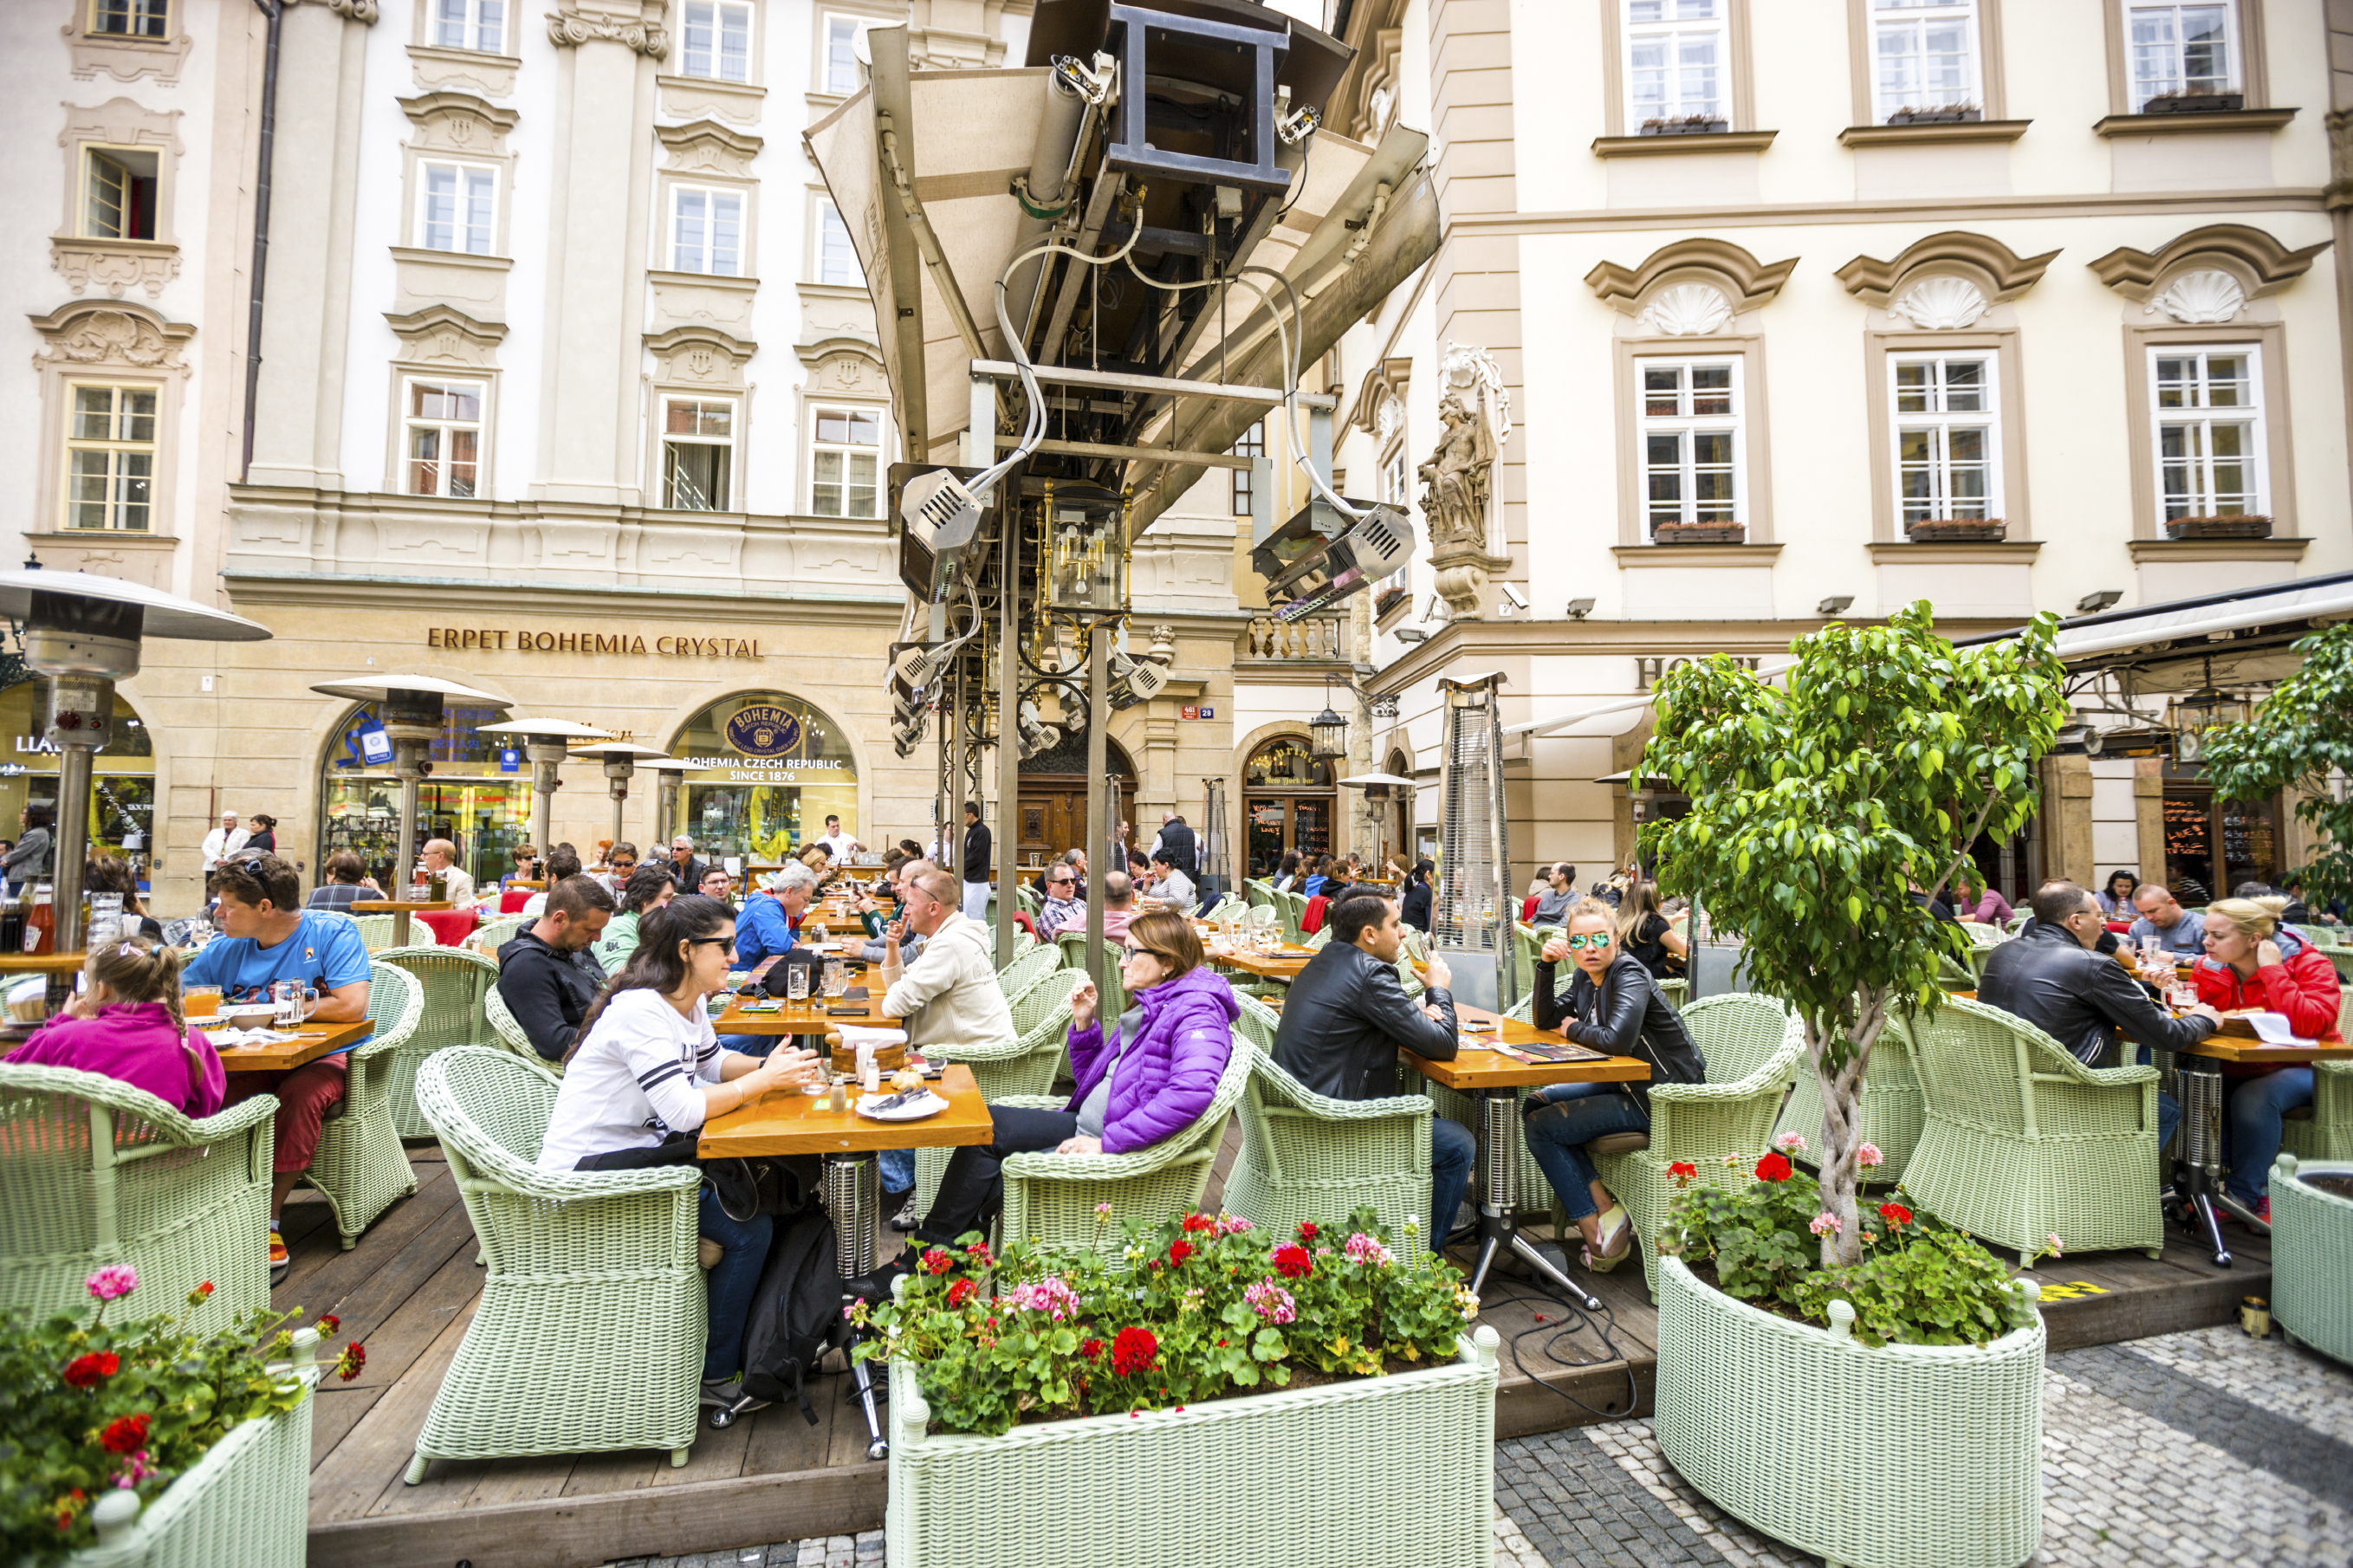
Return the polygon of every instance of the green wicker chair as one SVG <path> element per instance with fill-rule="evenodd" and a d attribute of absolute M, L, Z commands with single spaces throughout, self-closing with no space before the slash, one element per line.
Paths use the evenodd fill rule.
<path fill-rule="evenodd" d="M 478 1043 L 486 1034 L 483 996 L 495 986 L 499 968 L 494 961 L 470 950 L 437 946 L 430 948 L 396 949 L 380 961 L 415 978 L 423 989 L 423 1012 L 417 1027 L 396 1057 L 389 1095 L 395 1125 L 404 1139 L 430 1138 L 430 1128 L 415 1104 L 415 1076 L 426 1058 L 448 1046 Z"/>
<path fill-rule="evenodd" d="M 1034 944 L 1021 951 L 998 971 L 997 977 L 1001 988 L 1008 999 L 1019 994 L 1044 975 L 1060 967 L 1062 956 L 1059 944 Z"/>
<path fill-rule="evenodd" d="M 2312 1105 L 2289 1111 L 2284 1124 L 2283 1148 L 2302 1160 L 2353 1160 L 2353 1060 L 2315 1062 L 2315 1097 Z M 2341 987 L 2339 1035 L 2353 1041 L 2353 986 Z"/>
<path fill-rule="evenodd" d="M 1056 935 L 1055 943 L 1060 951 L 1063 966 L 1072 970 L 1082 970 L 1085 963 L 1086 933 L 1083 929 L 1062 931 Z"/>
<path fill-rule="evenodd" d="M 1049 1152 L 1018 1153 L 1008 1158 L 1002 1166 L 1005 1195 L 999 1232 L 1005 1237 L 1037 1238 L 1050 1247 L 1111 1249 L 1121 1244 L 1120 1222 L 1131 1218 L 1155 1221 L 1196 1208 L 1204 1194 L 1227 1122 L 1249 1079 L 1257 1052 L 1246 1038 L 1237 1038 L 1209 1107 L 1190 1129 L 1180 1131 L 1145 1150 L 1123 1154 L 1067 1155 Z M 1053 1110 L 1061 1102 L 1049 1097 L 1018 1097 L 1003 1103 Z M 1108 1224 L 1095 1212 L 1100 1203 L 1112 1205 Z"/>
<path fill-rule="evenodd" d="M 1328 943 L 1331 933 L 1328 924 L 1313 934 L 1306 935 L 1299 944 L 1312 951 L 1319 951 Z"/>
<path fill-rule="evenodd" d="M 1372 1205 L 1401 1250 L 1407 1246 L 1404 1220 L 1418 1215 L 1422 1225 L 1411 1246 L 1423 1247 L 1430 1232 L 1430 1100 L 1419 1092 L 1353 1102 L 1331 1099 L 1306 1089 L 1266 1052 L 1254 1051 L 1250 1078 L 1239 1103 L 1245 1141 L 1223 1188 L 1225 1209 L 1284 1236 L 1303 1221 L 1339 1224 L 1359 1205 Z"/>
<path fill-rule="evenodd" d="M 1015 891 L 1017 907 L 1035 918 L 1039 910 L 1039 901 L 1032 885 L 1025 881 L 1017 881 Z"/>
<path fill-rule="evenodd" d="M 1244 885 L 1247 904 L 1252 908 L 1276 909 L 1276 896 L 1270 882 L 1261 879 L 1247 879 Z"/>
<path fill-rule="evenodd" d="M 1689 982 L 1684 977 L 1657 979 L 1656 983 L 1657 988 L 1672 1006 L 1681 1011 L 1688 1000 Z"/>
<path fill-rule="evenodd" d="M 514 1017 L 494 984 L 484 992 L 484 1015 L 492 1038 L 480 1043 L 497 1047 L 521 1058 L 561 1079 L 564 1069 L 561 1064 L 547 1062 L 538 1055 L 519 1022 Z"/>
<path fill-rule="evenodd" d="M 1271 1056 L 1279 1028 L 1280 1016 L 1253 994 L 1238 991 L 1236 994 L 1241 1009 L 1235 1026 L 1236 1033 L 1248 1040 L 1261 1052 Z"/>
<path fill-rule="evenodd" d="M 1972 946 L 1967 965 L 1973 983 L 1981 981 L 1986 963 L 2001 943 L 2009 939 L 2008 934 L 1996 925 L 1969 921 L 1961 921 L 1961 929 L 1969 937 Z"/>
<path fill-rule="evenodd" d="M 1861 1138 L 1880 1149 L 1883 1163 L 1869 1174 L 1869 1180 L 1891 1183 L 1902 1182 L 1926 1123 L 1925 1097 L 1915 1064 L 1915 1051 L 1906 1016 L 1892 1012 L 1866 1066 L 1860 1105 Z M 1794 1157 L 1815 1165 L 1821 1133 L 1822 1109 L 1818 1080 L 1801 1055 L 1797 1068 L 1795 1087 L 1776 1124 L 1775 1132 L 1796 1132 L 1808 1140 L 1808 1149 Z"/>
<path fill-rule="evenodd" d="M 2159 1257 L 2165 1237 L 2158 1200 L 2158 1069 L 2153 1067 L 2087 1068 L 2038 1028 L 1990 1005 L 1957 999 L 1912 1025 L 1915 1065 L 1926 1097 L 1926 1126 L 1905 1172 L 1905 1189 L 1939 1218 L 2000 1247 L 2014 1249 L 2027 1267 L 2055 1233 L 2070 1253 L 2134 1247 Z"/>
<path fill-rule="evenodd" d="M 1303 895 L 1295 891 L 1274 893 L 1287 941 L 1296 943 L 1304 936 L 1301 924 L 1307 900 Z"/>
<path fill-rule="evenodd" d="M 617 1172 L 542 1172 L 534 1164 L 559 1089 L 544 1068 L 486 1047 L 464 1046 L 436 1053 L 418 1074 L 417 1099 L 446 1152 L 488 1265 L 478 1309 L 427 1411 L 405 1479 L 415 1485 L 432 1458 L 474 1459 L 649 1448 L 669 1448 L 673 1466 L 683 1466 L 696 1434 L 705 1328 L 705 1288 L 697 1253 L 698 1170 L 690 1165 Z"/>
<path fill-rule="evenodd" d="M 0 1065 L 0 1303 L 41 1314 L 92 1309 L 84 1280 L 100 1266 L 128 1263 L 137 1269 L 142 1286 L 131 1303 L 133 1317 L 182 1310 L 185 1294 L 208 1280 L 216 1293 L 189 1317 L 192 1327 L 225 1329 L 237 1313 L 269 1305 L 267 1243 L 275 1097 L 260 1094 L 204 1120 L 191 1120 L 146 1092 L 111 1078 L 64 1068 Z"/>
<path fill-rule="evenodd" d="M 985 1101 L 994 1103 L 1016 1098 L 1048 1097 L 1062 1066 L 1071 1016 L 1069 996 L 1084 976 L 1069 969 L 1050 970 L 1009 1004 L 1018 1037 L 1009 1047 L 932 1046 L 924 1048 L 926 1058 L 966 1064 Z M 915 1200 L 917 1213 L 927 1213 L 954 1150 L 924 1146 L 915 1150 Z"/>
<path fill-rule="evenodd" d="M 480 925 L 464 945 L 495 961 L 499 948 L 516 935 L 528 922 L 525 917 L 519 914 L 493 919 Z M 431 930 L 419 921 L 416 928 L 425 932 L 429 942 L 414 945 L 438 945 L 431 942 Z"/>
<path fill-rule="evenodd" d="M 371 962 L 369 1015 L 376 1026 L 370 1039 L 348 1051 L 345 1089 L 340 1105 L 323 1120 L 318 1147 L 302 1180 L 324 1194 L 334 1212 L 341 1246 L 348 1251 L 372 1223 L 396 1200 L 416 1192 L 416 1178 L 402 1145 L 391 1097 L 402 1055 L 418 1026 L 424 1009 L 424 988 L 415 977 L 381 959 Z"/>
<path fill-rule="evenodd" d="M 1516 920 L 1513 924 L 1513 959 L 1519 994 L 1528 994 L 1535 984 L 1535 965 L 1544 940 L 1555 927 L 1542 931 Z"/>
<path fill-rule="evenodd" d="M 1603 1184 L 1628 1210 L 1653 1302 L 1658 1298 L 1654 1242 L 1675 1188 L 1666 1171 L 1676 1161 L 1719 1169 L 1725 1156 L 1756 1156 L 1767 1145 L 1774 1120 L 1803 1049 L 1802 1026 L 1779 1002 L 1754 992 L 1704 997 L 1682 1010 L 1682 1019 L 1706 1062 L 1707 1080 L 1700 1084 L 1655 1083 L 1650 1087 L 1651 1125 L 1646 1147 L 1596 1154 L 1595 1163 Z"/>
<path fill-rule="evenodd" d="M 391 913 L 353 916 L 369 952 L 374 954 L 392 948 L 394 942 L 395 921 Z"/>

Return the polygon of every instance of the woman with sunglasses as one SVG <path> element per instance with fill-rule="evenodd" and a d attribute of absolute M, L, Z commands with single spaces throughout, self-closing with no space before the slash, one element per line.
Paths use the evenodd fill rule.
<path fill-rule="evenodd" d="M 620 1170 L 692 1163 L 701 1127 L 772 1091 L 798 1088 L 818 1070 L 809 1050 L 779 1048 L 763 1059 L 721 1048 L 703 1005 L 708 994 L 723 987 L 733 956 L 734 916 L 722 902 L 698 895 L 685 895 L 640 913 L 638 947 L 586 1016 L 565 1060 L 565 1071 L 537 1162 L 543 1171 Z M 719 1261 L 707 1272 L 707 1333 L 702 1375 L 702 1403 L 733 1405 L 740 1399 L 740 1352 L 746 1319 L 771 1240 L 772 1216 L 760 1212 L 742 1220 L 728 1215 L 707 1183 L 699 1194 L 698 1234 L 719 1248 Z"/>
<path fill-rule="evenodd" d="M 1204 964 L 1205 952 L 1189 920 L 1171 910 L 1139 914 L 1125 929 L 1122 980 L 1132 995 L 1129 1009 L 1108 1026 L 1099 1019 L 1096 987 L 1083 981 L 1071 993 L 1072 1022 L 1066 1040 L 1076 1092 L 1060 1111 L 991 1105 L 994 1137 L 990 1145 L 959 1147 L 951 1157 L 929 1212 L 914 1230 L 918 1244 L 876 1272 L 849 1284 L 851 1290 L 873 1300 L 887 1299 L 894 1278 L 909 1269 L 924 1245 L 948 1246 L 969 1231 L 982 1230 L 1002 1202 L 1001 1163 L 1014 1153 L 1049 1152 L 1066 1154 L 1127 1153 L 1146 1148 L 1193 1125 L 1208 1108 L 1233 1049 L 1232 1025 L 1240 1009 L 1228 983 Z"/>
<path fill-rule="evenodd" d="M 1653 1082 L 1696 1083 L 1705 1079 L 1704 1060 L 1646 966 L 1616 943 L 1616 913 L 1600 900 L 1588 899 L 1569 910 L 1565 933 L 1546 942 L 1536 964 L 1533 1017 L 1539 1029 L 1559 1028 L 1576 1044 L 1646 1062 Z M 1523 1106 L 1525 1135 L 1530 1150 L 1585 1240 L 1584 1263 L 1597 1273 L 1613 1269 L 1631 1249 L 1632 1221 L 1600 1182 L 1586 1144 L 1609 1133 L 1649 1131 L 1650 1119 L 1647 1084 L 1571 1083 L 1548 1086 L 1532 1092 Z M 1577 970 L 1565 1000 L 1555 994 L 1555 965 L 1567 957 Z"/>

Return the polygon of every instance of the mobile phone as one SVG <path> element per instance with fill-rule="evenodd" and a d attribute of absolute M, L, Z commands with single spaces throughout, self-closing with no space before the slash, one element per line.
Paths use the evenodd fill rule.
<path fill-rule="evenodd" d="M 863 1005 L 828 1005 L 825 1009 L 826 1016 L 861 1017 L 866 1016 L 867 1008 Z"/>

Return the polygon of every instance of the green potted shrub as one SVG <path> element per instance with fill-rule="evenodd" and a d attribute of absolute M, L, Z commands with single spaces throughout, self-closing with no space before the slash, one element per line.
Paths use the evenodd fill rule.
<path fill-rule="evenodd" d="M 1024 1562 L 1214 1564 L 1314 1561 L 1324 1568 L 1409 1563 L 1483 1568 L 1492 1552 L 1492 1449 L 1498 1335 L 1469 1325 L 1478 1308 L 1456 1270 L 1409 1245 L 1392 1250 L 1371 1209 L 1359 1208 L 1347 1225 L 1270 1234 L 1232 1216 L 1194 1215 L 1126 1226 L 1124 1245 L 1112 1253 L 1015 1245 L 997 1257 L 973 1237 L 955 1249 L 930 1248 L 888 1305 L 851 1311 L 876 1330 L 858 1353 L 890 1359 L 891 1459 L 885 1534 L 891 1568 L 971 1560 L 975 1542 L 1002 1542 Z"/>
<path fill-rule="evenodd" d="M 123 1303 L 138 1286 L 132 1267 L 111 1264 L 90 1276 L 86 1285 L 99 1310 L 91 1320 L 59 1312 L 35 1322 L 17 1310 L 0 1313 L 0 1563 L 93 1568 L 234 1563 L 240 1568 L 300 1568 L 305 1563 L 312 1389 L 322 1370 L 310 1352 L 337 1320 L 290 1330 L 291 1314 L 253 1310 L 217 1331 L 189 1332 L 185 1314 L 129 1319 Z M 353 1342 L 329 1364 L 348 1380 L 363 1368 L 365 1352 Z M 208 1282 L 187 1293 L 190 1312 L 214 1292 Z"/>
<path fill-rule="evenodd" d="M 2345 1285 L 2353 1276 L 2353 1161 L 2310 1162 L 2284 1152 L 2274 1163 L 2269 1192 L 2272 1204 L 2272 1315 L 2287 1337 L 2339 1361 L 2353 1364 L 2353 1300 Z"/>

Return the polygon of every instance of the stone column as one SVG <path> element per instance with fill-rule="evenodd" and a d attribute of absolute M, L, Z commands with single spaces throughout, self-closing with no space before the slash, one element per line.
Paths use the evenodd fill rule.
<path fill-rule="evenodd" d="M 2164 759 L 2160 757 L 2136 758 L 2133 783 L 2135 799 L 2138 874 L 2143 881 L 2163 881 L 2168 876 L 2163 822 Z"/>
<path fill-rule="evenodd" d="M 1379 833 L 1377 813 L 1385 803 L 1373 801 L 1365 789 L 1341 791 L 1341 799 L 1349 819 L 1346 826 L 1348 850 L 1370 864 L 1377 855 Z M 1350 776 L 1375 772 L 1373 752 L 1373 721 L 1368 701 L 1357 689 L 1349 694 L 1350 712 L 1346 771 Z M 1350 678 L 1352 688 L 1364 679 L 1356 672 L 1371 668 L 1373 646 L 1372 594 L 1369 589 L 1351 596 L 1348 646 L 1354 667 Z"/>
<path fill-rule="evenodd" d="M 2088 756 L 2079 753 L 2046 757 L 2043 762 L 2043 796 L 2041 825 L 2044 847 L 2043 878 L 2067 878 L 2089 889 L 2095 886 L 2098 875 L 2094 855 L 2092 797 L 2094 785 Z"/>
<path fill-rule="evenodd" d="M 2329 215 L 2334 243 L 2331 260 L 2336 278 L 2339 315 L 2340 359 L 2344 387 L 2353 392 L 2353 267 L 2347 258 L 2353 254 L 2353 0 L 2326 0 L 2327 57 L 2329 66 L 2330 111 L 2324 120 L 2329 141 L 2329 181 L 2324 190 L 2324 204 Z M 2353 399 L 2348 399 L 2348 435 L 2353 435 Z"/>

